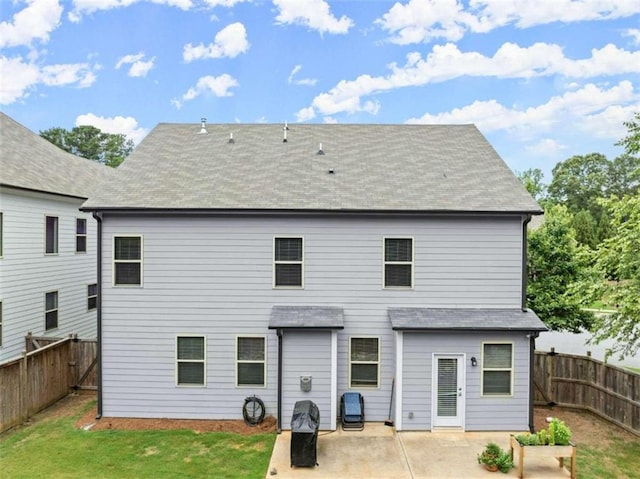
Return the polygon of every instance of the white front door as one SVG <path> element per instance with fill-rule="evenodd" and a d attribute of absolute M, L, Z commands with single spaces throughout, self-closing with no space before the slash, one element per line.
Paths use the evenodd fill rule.
<path fill-rule="evenodd" d="M 464 426 L 464 363 L 464 354 L 457 355 L 433 354 L 433 360 L 432 395 L 432 427 L 461 428 Z"/>

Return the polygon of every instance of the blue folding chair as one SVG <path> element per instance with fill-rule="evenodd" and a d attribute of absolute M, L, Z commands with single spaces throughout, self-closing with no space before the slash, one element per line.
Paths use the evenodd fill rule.
<path fill-rule="evenodd" d="M 341 400 L 341 421 L 343 430 L 363 430 L 365 418 L 364 409 L 364 399 L 360 393 L 356 392 L 347 392 L 342 395 Z"/>

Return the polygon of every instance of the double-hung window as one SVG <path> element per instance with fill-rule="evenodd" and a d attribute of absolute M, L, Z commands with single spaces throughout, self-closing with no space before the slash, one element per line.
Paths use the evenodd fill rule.
<path fill-rule="evenodd" d="M 176 381 L 177 385 L 205 386 L 205 342 L 206 344 L 205 336 L 177 336 L 176 345 Z"/>
<path fill-rule="evenodd" d="M 411 288 L 413 285 L 413 238 L 384 238 L 384 288 Z"/>
<path fill-rule="evenodd" d="M 76 253 L 86 253 L 87 249 L 87 220 L 82 218 L 76 218 Z"/>
<path fill-rule="evenodd" d="M 350 363 L 350 388 L 367 387 L 378 387 L 379 383 L 379 374 L 380 352 L 379 347 L 380 345 L 379 338 L 371 337 L 354 337 L 350 339 L 350 349 L 349 353 Z"/>
<path fill-rule="evenodd" d="M 236 357 L 237 371 L 237 386 L 256 386 L 265 387 L 266 359 L 265 349 L 266 343 L 265 337 L 237 337 L 237 353 Z"/>
<path fill-rule="evenodd" d="M 58 293 L 59 292 L 55 291 L 45 293 L 45 329 L 46 331 L 58 328 Z"/>
<path fill-rule="evenodd" d="M 45 216 L 45 254 L 58 254 L 58 217 L 52 216 Z"/>
<path fill-rule="evenodd" d="M 482 395 L 487 396 L 510 396 L 513 392 L 513 343 L 483 343 L 482 370 Z"/>
<path fill-rule="evenodd" d="M 87 309 L 89 310 L 93 310 L 97 308 L 97 284 L 89 284 L 87 288 Z"/>
<path fill-rule="evenodd" d="M 117 286 L 122 285 L 126 286 L 137 285 L 142 285 L 142 248 L 143 250 L 142 236 L 114 236 L 113 255 L 113 266 L 114 270 L 113 277 L 113 284 Z"/>
<path fill-rule="evenodd" d="M 274 240 L 274 287 L 282 287 L 299 288 L 303 287 L 303 239 L 300 237 L 276 237 Z"/>

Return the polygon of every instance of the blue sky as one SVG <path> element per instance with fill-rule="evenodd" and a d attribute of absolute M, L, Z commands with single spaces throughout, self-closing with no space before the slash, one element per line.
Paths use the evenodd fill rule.
<path fill-rule="evenodd" d="M 437 0 L 368 1 L 285 0 L 0 0 L 0 109 L 35 132 L 56 126 L 67 128 L 90 123 L 106 132 L 125 133 L 137 143 L 159 122 L 198 122 L 202 116 L 210 123 L 324 123 L 475 123 L 513 170 L 542 169 L 548 182 L 553 165 L 573 155 L 599 151 L 612 158 L 623 152 L 613 144 L 625 134 L 623 123 L 640 110 L 640 0 Z"/>

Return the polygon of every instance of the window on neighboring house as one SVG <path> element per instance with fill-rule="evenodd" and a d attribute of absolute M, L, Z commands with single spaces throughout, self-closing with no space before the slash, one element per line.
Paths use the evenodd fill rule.
<path fill-rule="evenodd" d="M 482 394 L 486 396 L 499 395 L 512 395 L 513 363 L 513 343 L 483 343 L 482 374 Z"/>
<path fill-rule="evenodd" d="M 277 237 L 274 241 L 274 287 L 303 287 L 303 239 L 300 237 Z"/>
<path fill-rule="evenodd" d="M 384 288 L 391 288 L 400 287 L 405 288 L 411 288 L 413 284 L 413 240 L 410 238 L 385 238 L 384 243 Z"/>
<path fill-rule="evenodd" d="M 58 292 L 56 291 L 45 293 L 45 329 L 46 331 L 58 328 Z"/>
<path fill-rule="evenodd" d="M 58 254 L 58 217 L 50 216 L 46 216 L 45 221 L 45 254 Z"/>
<path fill-rule="evenodd" d="M 237 386 L 265 386 L 265 375 L 266 367 L 265 346 L 266 342 L 264 337 L 237 337 L 237 354 L 236 358 L 237 368 Z"/>
<path fill-rule="evenodd" d="M 4 213 L 0 212 L 0 258 L 3 257 L 3 214 Z"/>
<path fill-rule="evenodd" d="M 3 343 L 2 338 L 3 340 L 3 304 L 1 300 L 0 302 L 0 347 L 2 347 Z"/>
<path fill-rule="evenodd" d="M 93 310 L 97 308 L 97 284 L 90 284 L 87 288 L 87 309 L 89 310 Z"/>
<path fill-rule="evenodd" d="M 363 387 L 378 387 L 379 381 L 379 338 L 353 337 L 350 341 L 350 388 Z"/>
<path fill-rule="evenodd" d="M 114 239 L 113 256 L 114 262 L 114 268 L 113 281 L 114 285 L 142 285 L 142 236 L 116 236 Z"/>
<path fill-rule="evenodd" d="M 178 336 L 176 349 L 177 375 L 176 380 L 178 385 L 196 385 L 201 386 L 205 385 L 205 336 Z"/>
<path fill-rule="evenodd" d="M 86 219 L 82 219 L 78 218 L 76 221 L 76 253 L 82 252 L 83 253 L 87 251 L 87 223 Z"/>

